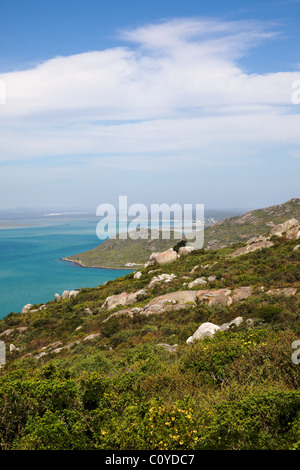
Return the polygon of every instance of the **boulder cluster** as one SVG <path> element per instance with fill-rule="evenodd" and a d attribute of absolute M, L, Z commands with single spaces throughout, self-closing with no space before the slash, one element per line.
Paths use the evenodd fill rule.
<path fill-rule="evenodd" d="M 239 248 L 230 256 L 235 257 L 251 252 L 265 248 L 269 248 L 274 245 L 274 242 L 270 239 L 274 236 L 280 237 L 285 236 L 287 240 L 295 240 L 300 239 L 300 222 L 296 219 L 293 218 L 288 220 L 281 224 L 274 226 L 270 231 L 268 236 L 261 236 L 252 238 L 247 241 L 246 246 Z M 293 249 L 298 249 L 299 245 Z"/>

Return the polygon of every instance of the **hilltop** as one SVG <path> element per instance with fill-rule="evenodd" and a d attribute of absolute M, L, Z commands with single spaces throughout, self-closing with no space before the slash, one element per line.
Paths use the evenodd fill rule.
<path fill-rule="evenodd" d="M 254 210 L 238 216 L 231 217 L 216 223 L 209 227 L 205 228 L 204 239 L 204 249 L 213 249 L 225 247 L 236 243 L 243 242 L 249 238 L 254 236 L 258 236 L 268 232 L 270 228 L 288 219 L 293 218 L 300 219 L 300 199 L 294 198 L 281 205 L 277 205 L 262 209 Z M 127 240 L 114 239 L 116 240 L 109 239 L 105 241 L 100 245 L 92 250 L 64 258 L 65 260 L 73 262 L 86 267 L 118 268 L 123 269 L 137 266 L 138 267 L 146 263 L 151 253 L 156 251 L 160 252 L 172 247 L 178 242 L 178 237 L 177 239 L 173 236 L 171 240 L 163 240 L 160 233 L 160 238 L 156 240 L 150 238 L 133 240 L 129 236 Z"/>
<path fill-rule="evenodd" d="M 128 450 L 151 449 L 155 450 L 238 449 L 300 449 L 300 382 L 299 365 L 300 315 L 299 311 L 300 291 L 300 224 L 293 219 L 270 230 L 266 235 L 220 249 L 195 250 L 162 266 L 153 264 L 95 288 L 85 288 L 42 305 L 25 306 L 22 313 L 13 313 L 0 321 L 0 339 L 6 343 L 7 362 L 0 372 L 0 449 L 5 450 L 77 450 Z"/>

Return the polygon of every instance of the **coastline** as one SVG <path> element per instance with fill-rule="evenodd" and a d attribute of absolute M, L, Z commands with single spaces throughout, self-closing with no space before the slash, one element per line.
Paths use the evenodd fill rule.
<path fill-rule="evenodd" d="M 89 268 L 97 269 L 116 270 L 124 270 L 133 271 L 139 267 L 135 266 L 137 267 L 116 267 L 98 266 L 88 266 L 79 261 L 75 261 L 70 259 L 66 257 L 62 258 L 60 258 L 60 260 L 70 262 L 68 263 L 72 263 L 80 267 L 88 269 Z"/>

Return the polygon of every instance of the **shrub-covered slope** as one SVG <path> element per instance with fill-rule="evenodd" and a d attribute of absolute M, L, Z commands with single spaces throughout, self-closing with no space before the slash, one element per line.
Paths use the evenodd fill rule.
<path fill-rule="evenodd" d="M 29 312 L 10 314 L 0 322 L 0 337 L 7 345 L 7 362 L 0 372 L 0 449 L 167 449 L 300 449 L 300 364 L 292 362 L 292 343 L 300 338 L 299 292 L 300 288 L 299 250 L 295 249 L 300 240 L 288 240 L 285 236 L 272 238 L 273 246 L 237 257 L 230 256 L 242 244 L 217 250 L 195 251 L 165 266 L 142 269 L 139 279 L 132 273 L 93 289 L 83 289 L 74 297 L 40 306 L 35 304 Z M 172 292 L 227 289 L 231 291 L 244 286 L 252 287 L 251 295 L 232 303 L 199 301 L 186 303 L 178 310 L 173 301 L 165 302 L 161 311 L 147 315 L 144 308 L 159 296 Z M 202 323 L 209 322 L 219 326 L 238 317 L 244 318 L 242 323 L 191 344 L 185 342 Z M 126 292 L 128 294 L 143 290 L 147 293 L 128 306 L 117 306 L 108 310 L 104 303 L 107 297 Z M 175 274 L 167 283 L 162 277 L 149 288 L 150 281 L 162 274 Z M 189 288 L 190 282 L 203 277 L 206 284 Z"/>

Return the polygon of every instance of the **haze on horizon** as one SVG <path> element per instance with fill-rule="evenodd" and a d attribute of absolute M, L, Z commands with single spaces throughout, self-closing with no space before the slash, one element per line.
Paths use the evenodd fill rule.
<path fill-rule="evenodd" d="M 62 2 L 45 0 L 41 6 L 30 0 L 24 6 L 20 0 L 13 0 L 3 7 L 4 26 L 0 33 L 0 38 L 7 46 L 0 52 L 0 79 L 6 86 L 6 104 L 0 105 L 0 211 L 19 208 L 71 211 L 95 211 L 100 203 L 117 204 L 119 195 L 126 194 L 130 203 L 182 203 L 203 204 L 210 209 L 254 209 L 282 203 L 299 195 L 300 153 L 300 106 L 292 102 L 293 86 L 300 79 L 299 38 L 300 1 L 249 2 L 242 9 L 237 1 L 221 2 L 190 2 L 186 5 L 168 0 L 155 1 L 142 7 L 134 0 L 124 3 L 116 0 L 109 6 L 103 1 L 68 1 Z"/>

